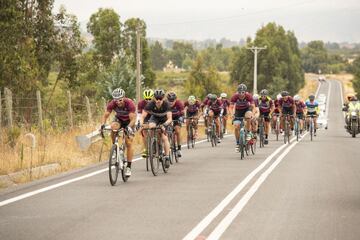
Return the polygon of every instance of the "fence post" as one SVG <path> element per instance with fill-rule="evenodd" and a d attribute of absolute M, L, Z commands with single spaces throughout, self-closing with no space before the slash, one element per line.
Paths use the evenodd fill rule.
<path fill-rule="evenodd" d="M 12 95 L 11 91 L 7 88 L 6 87 L 4 91 L 5 93 L 5 101 L 7 112 L 8 127 L 12 128 L 13 126 L 12 109 Z"/>
<path fill-rule="evenodd" d="M 68 108 L 69 120 L 70 128 L 73 128 L 73 119 L 72 110 L 71 95 L 70 91 L 67 91 L 68 97 Z"/>
<path fill-rule="evenodd" d="M 85 97 L 86 104 L 88 115 L 88 122 L 91 123 L 92 123 L 92 116 L 90 104 L 89 98 L 86 96 Z"/>
<path fill-rule="evenodd" d="M 37 90 L 36 94 L 37 100 L 37 104 L 39 116 L 38 122 L 39 120 L 39 127 L 42 134 L 44 131 L 43 119 L 42 110 L 41 95 L 39 90 Z"/>

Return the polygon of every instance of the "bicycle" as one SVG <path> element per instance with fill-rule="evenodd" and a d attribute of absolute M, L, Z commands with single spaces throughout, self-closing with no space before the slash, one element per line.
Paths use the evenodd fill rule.
<path fill-rule="evenodd" d="M 224 123 L 223 119 L 223 115 L 221 115 L 219 116 L 219 120 L 220 124 L 219 122 L 220 130 L 220 139 L 223 139 L 225 131 Z"/>
<path fill-rule="evenodd" d="M 275 126 L 274 130 L 276 137 L 276 141 L 280 140 L 279 139 L 280 131 L 280 114 L 278 113 L 274 113 L 274 114 L 276 117 Z"/>
<path fill-rule="evenodd" d="M 264 117 L 262 114 L 259 118 L 259 127 L 258 125 L 259 131 L 259 141 L 260 139 L 259 144 L 260 148 L 264 147 L 265 146 L 264 141 L 265 143 L 265 134 L 264 121 Z"/>
<path fill-rule="evenodd" d="M 210 135 L 208 131 L 208 127 L 207 125 L 209 116 L 208 115 L 204 115 L 204 124 L 205 128 L 204 126 L 205 132 L 206 137 L 207 135 L 207 142 L 210 142 Z"/>
<path fill-rule="evenodd" d="M 175 132 L 175 129 L 173 125 L 174 122 L 178 120 L 173 120 L 172 125 L 169 125 L 167 129 L 167 133 L 169 141 L 170 147 L 170 163 L 172 164 L 179 161 L 179 159 L 177 155 L 177 136 Z"/>
<path fill-rule="evenodd" d="M 300 118 L 297 116 L 294 123 L 294 132 L 296 136 L 296 140 L 299 141 L 300 135 Z"/>
<path fill-rule="evenodd" d="M 291 115 L 289 114 L 283 114 L 284 118 L 284 144 L 289 143 L 290 143 L 290 131 L 291 131 L 290 127 Z"/>
<path fill-rule="evenodd" d="M 212 147 L 216 147 L 217 145 L 217 140 L 216 127 L 215 118 L 213 117 L 212 121 L 209 128 L 207 132 L 209 133 L 211 143 Z"/>
<path fill-rule="evenodd" d="M 126 130 L 127 129 L 122 128 L 118 130 L 113 130 L 109 127 L 105 127 L 102 131 L 100 129 L 102 138 L 104 138 L 103 130 L 109 131 L 113 131 L 115 135 L 115 139 L 110 151 L 109 162 L 109 177 L 110 183 L 113 187 L 116 183 L 118 178 L 119 171 L 121 171 L 122 178 L 124 182 L 128 182 L 129 176 L 125 176 L 125 171 L 127 167 L 127 160 L 126 160 L 124 155 L 126 147 L 125 138 L 128 134 Z M 119 141 L 119 139 L 120 138 L 123 140 Z"/>
<path fill-rule="evenodd" d="M 190 120 L 187 128 L 187 145 L 188 149 L 193 148 L 194 148 L 195 144 L 195 140 L 194 135 L 196 124 L 197 124 L 195 119 L 194 117 L 190 117 L 186 119 Z"/>
<path fill-rule="evenodd" d="M 234 121 L 239 119 L 240 123 L 240 129 L 238 143 L 239 141 L 239 149 L 241 161 L 245 156 L 245 153 L 248 157 L 250 151 L 253 153 L 251 154 L 255 154 L 255 145 L 252 141 L 252 139 L 248 140 L 246 140 L 246 136 L 248 135 L 248 131 L 245 128 L 244 118 L 236 118 L 235 116 Z"/>
<path fill-rule="evenodd" d="M 311 114 L 312 115 L 307 116 L 311 119 L 309 119 L 308 129 L 310 133 L 310 137 L 311 141 L 313 141 L 314 131 L 315 131 L 314 128 L 315 128 L 314 125 L 314 118 L 315 116 Z"/>
<path fill-rule="evenodd" d="M 143 129 L 148 132 L 147 133 L 147 144 L 148 158 L 147 158 L 150 164 L 151 170 L 154 176 L 157 176 L 160 167 L 160 163 L 161 161 L 162 168 L 165 174 L 166 173 L 168 172 L 168 168 L 166 168 L 164 158 L 165 157 L 162 142 L 161 135 L 163 130 L 162 129 L 159 125 L 154 128 L 149 128 Z"/>

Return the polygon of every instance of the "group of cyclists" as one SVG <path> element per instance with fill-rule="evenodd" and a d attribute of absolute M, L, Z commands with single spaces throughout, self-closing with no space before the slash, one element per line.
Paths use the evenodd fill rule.
<path fill-rule="evenodd" d="M 203 101 L 192 95 L 184 102 L 180 100 L 175 92 L 171 91 L 166 93 L 163 89 L 146 89 L 143 93 L 143 99 L 138 103 L 137 107 L 132 99 L 126 97 L 124 89 L 118 88 L 112 91 L 112 99 L 108 104 L 102 119 L 101 131 L 105 128 L 106 122 L 112 112 L 116 113 L 110 125 L 112 132 L 112 140 L 114 141 L 114 131 L 118 130 L 122 128 L 126 130 L 127 135 L 125 140 L 127 149 L 126 158 L 128 162 L 125 172 L 125 176 L 131 176 L 131 164 L 133 157 L 133 135 L 138 129 L 142 136 L 144 147 L 142 155 L 145 159 L 148 154 L 146 146 L 146 132 L 142 129 L 161 127 L 161 138 L 163 142 L 165 156 L 162 160 L 168 169 L 170 165 L 170 145 L 167 136 L 167 128 L 171 126 L 176 135 L 177 149 L 175 150 L 177 157 L 181 158 L 181 124 L 185 122 L 186 128 L 190 124 L 194 124 L 194 139 L 198 138 L 198 120 L 202 117 L 204 118 L 205 132 L 208 132 L 212 122 L 214 121 L 216 125 L 216 137 L 217 143 L 221 143 L 220 134 L 222 130 L 226 134 L 227 121 L 231 119 L 235 130 L 236 151 L 239 151 L 239 137 L 242 124 L 246 130 L 246 135 L 247 141 L 257 138 L 258 128 L 258 123 L 260 118 L 264 120 L 265 138 L 264 143 L 268 145 L 268 139 L 271 129 L 275 129 L 277 118 L 280 118 L 280 132 L 284 127 L 284 115 L 291 115 L 291 129 L 293 129 L 295 117 L 300 119 L 300 132 L 304 130 L 305 122 L 309 117 L 313 117 L 316 123 L 316 118 L 318 114 L 318 104 L 315 100 L 315 96 L 312 93 L 304 103 L 298 94 L 292 97 L 287 91 L 281 91 L 274 100 L 269 96 L 268 90 L 264 89 L 260 91 L 260 95 L 250 93 L 245 84 L 240 84 L 237 88 L 237 92 L 229 98 L 226 93 L 221 93 L 219 97 L 215 94 L 209 93 Z M 315 136 L 316 134 L 316 125 L 315 126 Z"/>

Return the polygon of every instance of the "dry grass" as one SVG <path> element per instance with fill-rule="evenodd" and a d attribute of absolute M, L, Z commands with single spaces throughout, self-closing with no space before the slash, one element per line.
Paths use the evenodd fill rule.
<path fill-rule="evenodd" d="M 303 100 L 307 99 L 307 98 L 311 93 L 315 93 L 318 85 L 318 75 L 314 74 L 305 74 L 305 86 L 300 90 L 298 94 L 302 97 Z"/>
<path fill-rule="evenodd" d="M 352 93 L 350 94 L 355 94 L 354 87 L 353 89 L 352 81 L 354 77 L 352 74 L 348 74 L 344 73 L 345 74 L 336 74 L 326 75 L 327 79 L 335 79 L 341 82 L 343 86 L 343 90 L 344 100 L 345 102 L 346 95 Z"/>

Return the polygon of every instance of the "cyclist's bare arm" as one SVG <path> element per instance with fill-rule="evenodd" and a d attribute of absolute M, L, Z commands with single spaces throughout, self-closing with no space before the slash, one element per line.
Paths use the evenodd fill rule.
<path fill-rule="evenodd" d="M 147 111 L 143 110 L 142 113 L 140 121 L 140 126 L 142 126 L 144 122 L 144 119 L 147 117 L 148 113 Z"/>
<path fill-rule="evenodd" d="M 136 114 L 132 112 L 130 114 L 129 112 L 129 117 L 130 121 L 129 125 L 132 129 L 135 125 L 136 119 Z"/>
<path fill-rule="evenodd" d="M 167 121 L 163 124 L 168 125 L 172 122 L 172 112 L 167 112 L 167 116 L 166 114 L 167 118 Z"/>

